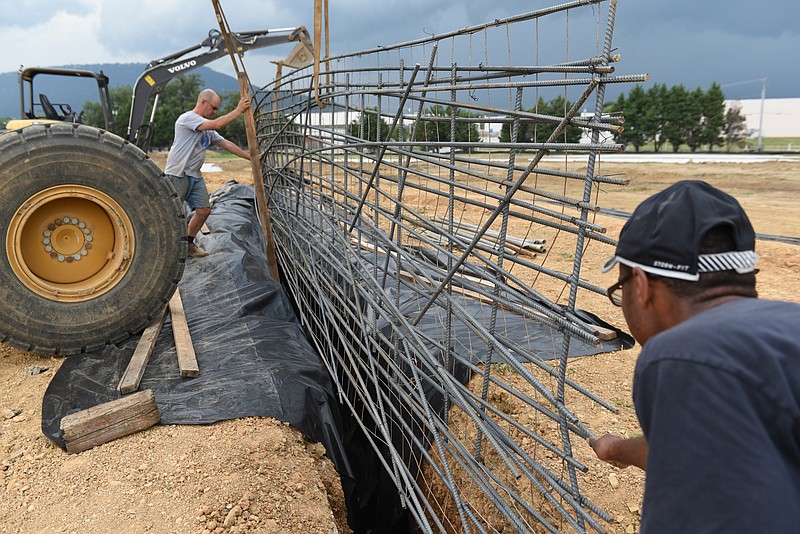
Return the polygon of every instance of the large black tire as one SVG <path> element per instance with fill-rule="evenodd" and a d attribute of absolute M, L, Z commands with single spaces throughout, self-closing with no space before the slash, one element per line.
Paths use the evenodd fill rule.
<path fill-rule="evenodd" d="M 98 350 L 141 332 L 173 294 L 184 271 L 187 251 L 186 224 L 181 201 L 157 165 L 135 146 L 108 132 L 84 125 L 56 124 L 38 125 L 0 133 L 0 230 L 3 240 L 0 250 L 0 341 L 21 349 L 44 354 L 66 355 Z"/>

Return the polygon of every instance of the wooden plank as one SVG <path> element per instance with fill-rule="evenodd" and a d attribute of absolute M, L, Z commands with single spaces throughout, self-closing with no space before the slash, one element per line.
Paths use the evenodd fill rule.
<path fill-rule="evenodd" d="M 62 417 L 60 426 L 68 453 L 77 453 L 130 434 L 149 428 L 160 421 L 160 413 L 156 404 L 153 390 L 145 390 Z"/>
<path fill-rule="evenodd" d="M 618 334 L 615 330 L 599 326 L 600 325 L 589 325 L 593 330 L 595 336 L 602 340 L 609 340 L 616 339 Z"/>
<path fill-rule="evenodd" d="M 122 394 L 127 394 L 137 390 L 156 343 L 158 336 L 160 332 L 166 315 L 167 305 L 164 305 L 161 310 L 153 319 L 143 332 L 138 344 L 124 373 L 117 387 L 118 392 Z"/>
<path fill-rule="evenodd" d="M 169 308 L 171 316 L 173 334 L 181 377 L 197 377 L 200 373 L 195 352 L 191 338 L 179 290 L 176 290 L 169 302 Z"/>

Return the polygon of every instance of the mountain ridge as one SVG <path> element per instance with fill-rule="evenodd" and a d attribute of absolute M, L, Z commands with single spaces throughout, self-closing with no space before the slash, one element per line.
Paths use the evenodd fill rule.
<path fill-rule="evenodd" d="M 43 76 L 35 78 L 34 92 L 47 94 L 52 102 L 69 103 L 75 111 L 81 110 L 86 101 L 99 102 L 98 88 L 93 80 L 85 78 L 69 78 L 58 76 Z M 98 72 L 102 71 L 109 79 L 109 87 L 133 86 L 146 67 L 146 63 L 109 63 L 105 64 L 79 64 L 59 66 L 53 68 L 65 68 Z M 0 118 L 19 118 L 20 114 L 19 72 L 0 73 Z M 203 86 L 212 88 L 220 92 L 238 92 L 238 83 L 234 77 L 215 71 L 205 65 L 189 73 L 201 76 Z"/>

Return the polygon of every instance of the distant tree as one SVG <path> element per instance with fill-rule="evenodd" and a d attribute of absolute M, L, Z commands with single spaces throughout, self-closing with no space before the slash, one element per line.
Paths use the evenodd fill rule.
<path fill-rule="evenodd" d="M 653 143 L 655 153 L 659 152 L 661 148 L 666 141 L 664 130 L 666 122 L 665 109 L 667 100 L 668 90 L 665 84 L 654 84 L 646 93 L 644 105 L 644 116 L 641 120 L 645 139 Z"/>
<path fill-rule="evenodd" d="M 689 94 L 681 84 L 670 88 L 666 94 L 666 98 L 663 102 L 663 111 L 664 125 L 662 129 L 664 141 L 672 146 L 673 152 L 677 152 L 680 146 L 685 142 L 689 112 Z"/>
<path fill-rule="evenodd" d="M 686 95 L 684 114 L 683 131 L 683 137 L 685 142 L 693 153 L 703 144 L 704 140 L 703 136 L 705 117 L 704 112 L 706 95 L 702 89 L 699 87 Z"/>
<path fill-rule="evenodd" d="M 735 147 L 741 147 L 745 145 L 747 139 L 751 133 L 747 128 L 745 116 L 741 112 L 741 106 L 737 104 L 728 107 L 725 113 L 725 121 L 723 126 L 722 133 L 727 151 L 730 152 Z"/>
<path fill-rule="evenodd" d="M 663 84 L 656 84 L 645 92 L 640 85 L 635 85 L 628 95 L 621 94 L 609 110 L 623 113 L 625 120 L 623 127 L 624 131 L 616 136 L 617 142 L 633 145 L 638 152 L 640 146 L 649 142 L 653 143 L 654 151 L 659 152 L 664 144 L 668 144 L 676 153 L 684 143 L 694 152 L 705 144 L 711 152 L 717 146 L 722 146 L 726 119 L 725 112 L 725 97 L 719 85 L 715 81 L 706 92 L 699 88 L 689 92 L 681 84 L 668 88 Z"/>
<path fill-rule="evenodd" d="M 377 108 L 369 107 L 360 114 L 360 119 L 352 120 L 348 126 L 348 134 L 353 137 L 360 138 L 370 142 L 385 141 L 389 132 L 389 124 L 381 117 L 379 117 Z"/>
<path fill-rule="evenodd" d="M 703 101 L 703 123 L 701 131 L 701 143 L 708 145 L 709 152 L 713 152 L 714 146 L 723 146 L 723 131 L 726 119 L 725 114 L 725 96 L 718 84 L 714 82 L 705 93 Z"/>
<path fill-rule="evenodd" d="M 541 143 L 547 141 L 557 127 L 557 123 L 551 121 L 541 122 L 521 121 L 519 125 L 517 142 L 530 142 Z M 545 101 L 541 96 L 538 100 L 536 106 L 525 111 L 541 115 L 549 115 L 557 118 L 565 116 L 567 112 L 574 104 L 560 95 L 549 101 Z M 582 133 L 582 128 L 575 126 L 567 126 L 554 142 L 579 143 Z M 511 124 L 504 124 L 501 129 L 500 142 L 507 142 L 511 141 Z"/>
<path fill-rule="evenodd" d="M 453 116 L 453 108 L 449 106 L 444 106 L 436 105 L 424 110 L 421 127 L 418 131 L 417 139 L 435 142 L 450 142 L 452 137 L 454 142 L 477 142 L 480 138 L 477 124 L 464 121 L 456 121 L 454 136 L 451 133 L 451 119 Z M 455 118 L 471 118 L 470 112 L 456 108 Z M 426 116 L 430 119 L 425 120 Z"/>
<path fill-rule="evenodd" d="M 646 122 L 647 109 L 649 105 L 647 97 L 644 91 L 640 85 L 636 85 L 631 91 L 629 96 L 626 100 L 624 93 L 619 95 L 612 111 L 623 113 L 624 118 L 623 131 L 615 135 L 616 142 L 633 146 L 635 151 L 639 152 L 640 148 L 648 142 L 648 136 L 646 130 Z"/>
<path fill-rule="evenodd" d="M 110 87 L 109 94 L 111 100 L 112 116 L 110 119 L 110 131 L 122 137 L 127 137 L 127 129 L 131 107 L 132 89 L 130 86 Z M 102 128 L 105 128 L 102 106 L 98 103 L 88 101 L 83 104 L 83 115 L 82 120 L 86 124 Z"/>
<path fill-rule="evenodd" d="M 454 114 L 452 106 L 436 106 L 427 107 L 422 115 L 422 120 L 417 130 L 415 141 L 426 142 L 433 142 L 448 143 L 452 140 L 459 143 L 475 142 L 480 141 L 480 134 L 477 124 L 457 119 L 469 118 L 473 116 L 466 110 L 456 109 Z M 455 117 L 455 136 L 450 130 Z M 427 150 L 434 149 L 430 145 Z"/>
<path fill-rule="evenodd" d="M 562 94 L 547 102 L 544 107 L 545 113 L 551 115 L 558 117 L 564 117 L 569 109 L 573 106 L 573 103 L 566 99 Z M 567 126 L 559 135 L 555 142 L 576 143 L 580 141 L 582 133 L 582 128 L 575 126 Z M 555 130 L 557 126 L 556 124 L 546 125 L 552 128 L 542 128 L 540 131 L 541 136 L 537 136 L 537 143 L 540 138 L 542 143 L 547 140 Z"/>

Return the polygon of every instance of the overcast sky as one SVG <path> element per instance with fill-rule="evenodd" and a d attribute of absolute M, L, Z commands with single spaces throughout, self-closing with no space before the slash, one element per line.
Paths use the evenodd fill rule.
<path fill-rule="evenodd" d="M 800 0 L 716 0 L 619 0 L 613 45 L 622 56 L 617 74 L 651 74 L 651 83 L 707 88 L 713 81 L 719 83 L 728 98 L 759 98 L 764 77 L 767 97 L 800 97 Z M 72 64 L 147 62 L 203 41 L 210 29 L 219 29 L 210 0 L 1 0 L 3 16 L 0 25 L 0 72 L 14 72 L 21 66 L 58 66 Z M 331 53 L 338 54 L 414 39 L 545 7 L 562 2 L 543 0 L 330 0 Z M 226 17 L 233 31 L 287 28 L 303 25 L 313 28 L 313 0 L 221 0 Z M 292 48 L 288 45 L 247 53 L 244 63 L 256 86 L 270 82 L 274 69 L 268 61 L 284 57 Z M 222 59 L 210 65 L 217 70 L 232 73 L 228 59 Z"/>

